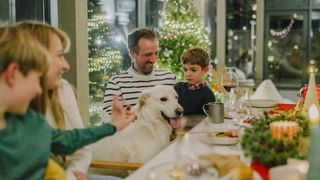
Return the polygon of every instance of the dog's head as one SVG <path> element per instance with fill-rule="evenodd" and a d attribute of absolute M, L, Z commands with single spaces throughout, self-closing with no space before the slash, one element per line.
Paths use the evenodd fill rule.
<path fill-rule="evenodd" d="M 156 86 L 143 91 L 139 97 L 139 101 L 136 107 L 136 111 L 139 119 L 139 114 L 143 114 L 141 115 L 146 116 L 149 118 L 156 119 L 161 119 L 166 121 L 170 123 L 173 128 L 178 128 L 179 124 L 178 120 L 183 114 L 183 110 L 182 106 L 178 103 L 178 96 L 176 92 L 172 86 L 158 85 Z"/>

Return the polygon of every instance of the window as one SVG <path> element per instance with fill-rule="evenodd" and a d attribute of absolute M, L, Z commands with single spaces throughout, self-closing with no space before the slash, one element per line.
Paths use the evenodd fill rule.
<path fill-rule="evenodd" d="M 230 0 L 226 2 L 226 60 L 225 65 L 231 67 L 236 67 L 243 71 L 247 78 L 253 78 L 254 74 L 254 65 L 256 57 L 256 9 L 257 7 L 256 0 L 244 1 L 234 1 Z"/>
<path fill-rule="evenodd" d="M 131 60 L 128 54 L 127 45 L 127 34 L 136 27 L 137 22 L 136 1 L 134 0 L 119 0 L 115 1 L 111 0 L 88 0 L 88 21 L 89 53 L 89 90 L 90 102 L 89 106 L 90 120 L 91 124 L 99 122 L 103 114 L 102 109 L 105 88 L 108 82 L 109 78 L 129 68 L 131 64 Z"/>

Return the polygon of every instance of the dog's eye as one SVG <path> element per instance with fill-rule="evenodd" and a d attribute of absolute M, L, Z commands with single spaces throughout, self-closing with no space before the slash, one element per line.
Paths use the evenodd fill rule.
<path fill-rule="evenodd" d="M 160 98 L 161 101 L 167 101 L 167 98 L 165 97 Z"/>

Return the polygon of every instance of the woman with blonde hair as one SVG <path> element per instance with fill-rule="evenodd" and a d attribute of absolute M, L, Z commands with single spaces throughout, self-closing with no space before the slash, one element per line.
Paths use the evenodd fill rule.
<path fill-rule="evenodd" d="M 43 23 L 31 21 L 25 21 L 17 23 L 17 27 L 28 31 L 43 45 L 47 48 L 51 57 L 51 63 L 45 79 L 45 86 L 47 89 L 47 93 L 43 93 L 41 97 L 35 99 L 32 105 L 35 109 L 44 114 L 49 124 L 53 127 L 61 129 L 65 129 L 84 128 L 83 122 L 80 115 L 75 95 L 70 84 L 64 79 L 62 79 L 62 75 L 69 70 L 70 67 L 67 61 L 64 57 L 64 54 L 69 51 L 70 45 L 69 37 L 64 32 L 59 29 Z M 92 152 L 91 148 L 87 146 L 77 151 L 73 154 L 65 157 L 57 156 L 53 156 L 56 161 L 66 169 L 66 173 L 67 179 L 76 179 L 75 173 L 79 175 L 85 175 L 92 159 Z"/>

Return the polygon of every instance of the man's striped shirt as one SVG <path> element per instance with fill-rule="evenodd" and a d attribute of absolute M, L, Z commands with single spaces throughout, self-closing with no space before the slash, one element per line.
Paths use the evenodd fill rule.
<path fill-rule="evenodd" d="M 162 70 L 154 70 L 150 75 L 144 75 L 137 73 L 131 66 L 127 71 L 118 75 L 111 77 L 108 83 L 107 87 L 105 91 L 104 100 L 103 110 L 110 114 L 111 114 L 112 102 L 112 95 L 117 94 L 121 96 L 125 102 L 125 104 L 129 104 L 133 106 L 138 102 L 138 98 L 141 92 L 146 89 L 152 87 L 156 85 L 167 85 L 174 86 L 177 81 L 175 75 L 168 71 Z"/>

